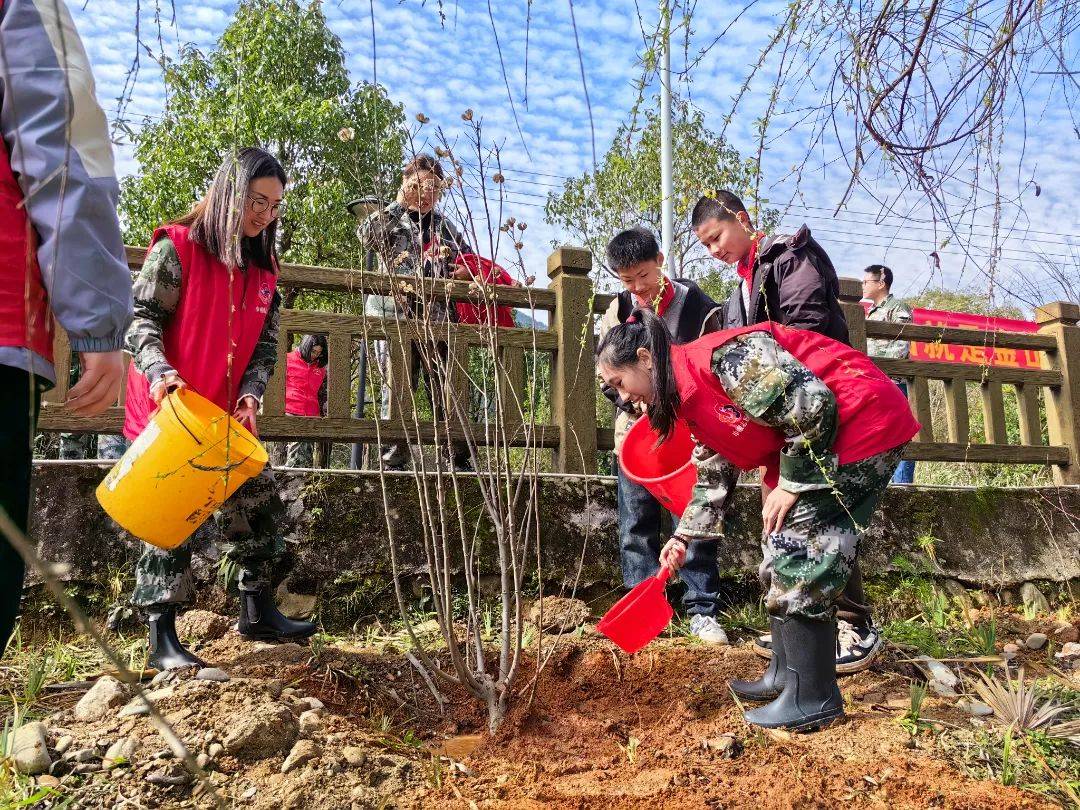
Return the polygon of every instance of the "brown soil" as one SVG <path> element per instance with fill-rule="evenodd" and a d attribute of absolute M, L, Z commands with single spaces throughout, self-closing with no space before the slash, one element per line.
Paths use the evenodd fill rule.
<path fill-rule="evenodd" d="M 714 648 L 680 639 L 661 639 L 632 657 L 618 653 L 606 639 L 562 637 L 536 683 L 531 705 L 532 670 L 523 673 L 516 688 L 522 695 L 494 739 L 484 733 L 486 714 L 463 690 L 445 689 L 446 709 L 442 713 L 418 672 L 403 657 L 338 646 L 314 653 L 298 644 L 256 645 L 231 633 L 198 646 L 198 655 L 231 675 L 228 684 L 184 681 L 159 706 L 197 753 L 226 738 L 237 718 L 284 704 L 298 716 L 303 695 L 317 696 L 327 707 L 320 728 L 299 734 L 314 741 L 322 752 L 311 763 L 281 774 L 286 749 L 258 758 L 221 754 L 213 767 L 215 780 L 231 806 L 306 808 L 420 807 L 581 808 L 678 807 L 773 808 L 1037 808 L 1054 806 L 1016 789 L 968 778 L 936 752 L 933 737 L 924 733 L 913 750 L 908 735 L 896 722 L 903 709 L 884 705 L 908 691 L 907 665 L 887 660 L 841 682 L 848 707 L 847 719 L 817 734 L 762 733 L 746 727 L 726 685 L 729 678 L 756 676 L 764 664 L 745 646 Z M 210 807 L 206 798 L 193 798 L 191 786 L 158 786 L 146 782 L 147 770 L 169 764 L 149 759 L 163 744 L 146 718 L 114 718 L 80 724 L 70 716 L 71 694 L 48 721 L 76 737 L 75 749 L 130 735 L 142 741 L 131 767 L 83 777 L 65 776 L 63 785 L 86 807 L 111 807 L 123 797 L 150 807 Z M 970 719 L 953 707 L 929 698 L 923 714 L 955 726 L 970 726 Z M 731 752 L 702 744 L 727 733 L 738 740 Z M 296 692 L 275 698 L 281 685 Z"/>
<path fill-rule="evenodd" d="M 909 736 L 895 721 L 901 710 L 868 707 L 857 700 L 863 695 L 908 690 L 904 677 L 865 672 L 841 682 L 850 707 L 846 720 L 814 735 L 753 731 L 746 726 L 726 686 L 727 679 L 760 673 L 762 661 L 746 648 L 711 648 L 664 640 L 631 657 L 613 653 L 605 643 L 568 647 L 544 670 L 533 705 L 514 714 L 497 736 L 479 747 L 466 762 L 477 776 L 458 779 L 429 800 L 454 806 L 529 807 L 630 807 L 831 808 L 835 807 L 950 808 L 1028 808 L 1053 806 L 1018 790 L 968 778 L 934 755 L 932 739 L 919 739 L 919 749 L 908 748 Z M 730 760 L 702 743 L 723 734 L 732 734 L 744 744 L 741 754 Z M 948 715 L 951 722 L 966 722 L 961 714 L 929 702 L 926 716 Z M 631 737 L 639 741 L 631 754 L 627 747 Z"/>

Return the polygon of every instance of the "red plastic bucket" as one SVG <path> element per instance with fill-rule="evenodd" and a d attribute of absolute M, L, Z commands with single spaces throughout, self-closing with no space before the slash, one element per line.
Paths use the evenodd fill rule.
<path fill-rule="evenodd" d="M 646 645 L 663 631 L 673 617 L 673 611 L 665 596 L 665 587 L 671 571 L 663 566 L 657 575 L 649 578 L 638 584 L 609 610 L 597 625 L 598 630 L 609 638 L 626 653 L 634 653 Z"/>
<path fill-rule="evenodd" d="M 643 416 L 636 421 L 625 437 L 619 455 L 619 463 L 628 478 L 648 489 L 664 507 L 677 516 L 681 516 L 689 502 L 697 477 L 696 468 L 691 458 L 695 444 L 688 425 L 681 419 L 677 420 L 671 436 L 657 447 L 658 435 L 653 429 L 647 417 Z"/>

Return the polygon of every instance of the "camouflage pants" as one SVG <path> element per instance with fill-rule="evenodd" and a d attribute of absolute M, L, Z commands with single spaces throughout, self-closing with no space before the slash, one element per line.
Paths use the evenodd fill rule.
<path fill-rule="evenodd" d="M 814 490 L 802 493 L 788 514 L 780 531 L 770 535 L 762 543 L 764 559 L 758 572 L 767 589 L 766 608 L 774 616 L 797 615 L 813 619 L 828 619 L 832 617 L 836 600 L 845 587 L 856 559 L 862 534 L 902 455 L 900 447 L 855 463 L 838 467 L 833 490 Z"/>
<path fill-rule="evenodd" d="M 221 550 L 225 558 L 239 567 L 238 587 L 245 591 L 258 590 L 269 585 L 271 564 L 285 551 L 284 540 L 280 527 L 284 514 L 284 507 L 278 493 L 272 469 L 268 466 L 256 477 L 243 484 L 221 508 L 216 516 L 223 539 Z M 180 546 L 167 550 L 148 545 L 137 564 L 136 583 L 131 602 L 140 608 L 163 604 L 189 605 L 194 599 L 194 584 L 191 573 L 191 537 Z"/>
<path fill-rule="evenodd" d="M 94 458 L 96 454 L 95 437 L 93 433 L 65 433 L 60 433 L 59 444 L 59 452 L 58 457 L 63 460 L 82 460 Z"/>
<path fill-rule="evenodd" d="M 96 436 L 92 433 L 60 433 L 59 458 L 69 460 L 98 458 L 104 460 L 118 460 L 127 449 L 128 443 L 123 436 L 108 434 L 100 434 Z"/>
<path fill-rule="evenodd" d="M 314 451 L 315 443 L 310 441 L 300 441 L 287 443 L 287 453 L 285 466 L 295 468 L 314 468 Z"/>

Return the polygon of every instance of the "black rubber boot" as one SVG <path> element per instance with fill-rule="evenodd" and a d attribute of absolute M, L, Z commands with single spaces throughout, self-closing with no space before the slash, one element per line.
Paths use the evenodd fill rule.
<path fill-rule="evenodd" d="M 783 690 L 787 675 L 786 656 L 782 633 L 785 620 L 772 617 L 771 622 L 772 649 L 773 654 L 766 669 L 761 678 L 753 681 L 733 680 L 729 682 L 729 687 L 740 699 L 752 701 L 765 701 L 777 698 Z"/>
<path fill-rule="evenodd" d="M 767 728 L 785 728 L 797 731 L 813 731 L 825 727 L 844 714 L 842 697 L 837 685 L 835 669 L 835 618 L 824 622 L 791 615 L 784 622 L 782 641 L 787 665 L 786 683 L 780 697 L 765 706 L 746 712 L 744 717 L 748 723 Z"/>
<path fill-rule="evenodd" d="M 188 651 L 179 641 L 175 627 L 176 608 L 172 606 L 165 606 L 159 609 L 150 610 L 147 615 L 149 632 L 148 655 L 148 666 L 159 671 L 182 668 L 192 666 L 204 667 L 205 663 Z"/>
<path fill-rule="evenodd" d="M 241 605 L 238 632 L 247 638 L 276 641 L 305 639 L 314 634 L 318 628 L 313 622 L 293 620 L 285 616 L 278 610 L 269 587 L 257 590 L 240 592 Z"/>

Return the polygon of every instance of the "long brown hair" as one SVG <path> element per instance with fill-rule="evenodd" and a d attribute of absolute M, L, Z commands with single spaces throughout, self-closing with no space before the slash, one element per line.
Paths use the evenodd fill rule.
<path fill-rule="evenodd" d="M 648 408 L 649 421 L 663 440 L 669 438 L 674 428 L 681 402 L 674 375 L 671 359 L 671 337 L 662 320 L 651 309 L 636 309 L 629 320 L 609 330 L 597 349 L 597 360 L 613 368 L 623 368 L 639 362 L 637 353 L 640 348 L 647 348 L 652 356 L 652 380 L 653 396 Z"/>
<path fill-rule="evenodd" d="M 276 244 L 277 218 L 273 219 L 258 236 L 250 238 L 245 236 L 241 230 L 244 211 L 247 204 L 246 194 L 251 181 L 265 177 L 276 177 L 285 187 L 287 179 L 280 162 L 270 153 L 255 147 L 245 147 L 225 157 L 204 197 L 183 217 L 175 222 L 190 227 L 190 237 L 227 266 L 235 268 L 251 265 L 276 272 L 277 259 Z"/>

